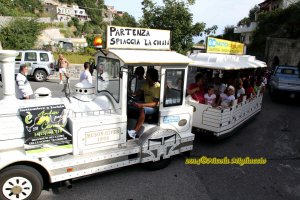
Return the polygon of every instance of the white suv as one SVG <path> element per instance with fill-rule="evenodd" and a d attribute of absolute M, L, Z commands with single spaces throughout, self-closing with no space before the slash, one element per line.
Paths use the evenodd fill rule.
<path fill-rule="evenodd" d="M 20 50 L 18 55 L 15 60 L 15 74 L 18 74 L 20 65 L 25 64 L 27 64 L 29 68 L 28 75 L 29 77 L 33 77 L 35 81 L 41 82 L 46 80 L 48 76 L 53 75 L 55 71 L 54 66 L 54 58 L 52 52 L 48 51 L 40 50 Z M 1 68 L 0 71 L 1 73 Z"/>
<path fill-rule="evenodd" d="M 54 67 L 54 58 L 52 52 L 48 51 L 38 50 L 26 50 L 22 51 L 19 51 L 19 55 L 16 57 L 15 62 L 16 60 L 15 67 L 15 71 L 16 75 L 19 71 L 19 68 L 21 64 L 25 64 L 26 63 L 29 67 L 29 76 L 33 77 L 35 81 L 41 82 L 46 80 L 49 75 L 53 75 L 55 70 Z"/>

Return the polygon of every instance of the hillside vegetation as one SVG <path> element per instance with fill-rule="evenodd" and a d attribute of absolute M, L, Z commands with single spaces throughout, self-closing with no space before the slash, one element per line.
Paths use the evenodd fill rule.
<path fill-rule="evenodd" d="M 279 38 L 300 39 L 300 2 L 292 5 L 286 9 L 278 9 L 274 11 L 270 12 L 266 12 L 259 15 L 258 20 L 258 26 L 254 33 L 253 37 L 253 41 L 249 49 L 250 52 L 255 55 L 262 56 L 264 55 L 264 53 L 266 42 L 266 38 L 269 37 Z"/>
<path fill-rule="evenodd" d="M 11 16 L 34 17 L 38 17 L 42 15 L 43 11 L 43 6 L 40 2 L 39 0 L 0 0 L 0 17 L 1 15 L 6 16 Z"/>

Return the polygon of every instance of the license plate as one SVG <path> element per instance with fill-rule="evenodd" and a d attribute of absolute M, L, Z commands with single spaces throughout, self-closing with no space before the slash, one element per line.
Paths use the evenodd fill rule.
<path fill-rule="evenodd" d="M 290 93 L 290 98 L 295 98 L 295 94 L 293 92 L 291 95 Z"/>

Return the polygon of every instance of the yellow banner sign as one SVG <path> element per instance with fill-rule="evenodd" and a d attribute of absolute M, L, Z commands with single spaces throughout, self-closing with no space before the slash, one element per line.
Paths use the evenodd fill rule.
<path fill-rule="evenodd" d="M 244 53 L 244 44 L 236 42 L 234 42 L 226 40 L 209 37 L 207 39 L 207 44 L 206 49 L 207 47 L 207 53 L 217 53 L 230 54 L 234 54 L 243 55 Z"/>

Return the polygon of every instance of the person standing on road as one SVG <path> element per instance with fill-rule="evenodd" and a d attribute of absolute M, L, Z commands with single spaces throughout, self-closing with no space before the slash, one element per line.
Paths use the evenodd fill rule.
<path fill-rule="evenodd" d="M 17 98 L 22 100 L 25 99 L 30 99 L 31 95 L 33 95 L 33 91 L 29 82 L 27 79 L 28 72 L 28 68 L 25 63 L 24 65 L 20 65 L 19 72 L 16 77 L 16 94 Z"/>
<path fill-rule="evenodd" d="M 82 80 L 87 80 L 91 85 L 92 83 L 92 76 L 89 70 L 90 68 L 90 66 L 89 62 L 85 62 L 84 65 L 84 70 L 85 71 L 81 72 L 80 77 L 80 82 L 84 81 Z"/>
<path fill-rule="evenodd" d="M 67 59 L 64 58 L 62 54 L 59 54 L 58 64 L 60 77 L 60 83 L 58 84 L 63 84 L 62 78 L 62 74 L 64 74 L 66 78 L 69 78 L 67 74 L 66 68 L 69 67 L 69 63 Z"/>
<path fill-rule="evenodd" d="M 89 70 L 92 76 L 93 76 L 93 72 L 96 66 L 95 65 L 95 60 L 92 58 L 90 58 L 89 61 L 90 66 Z"/>

